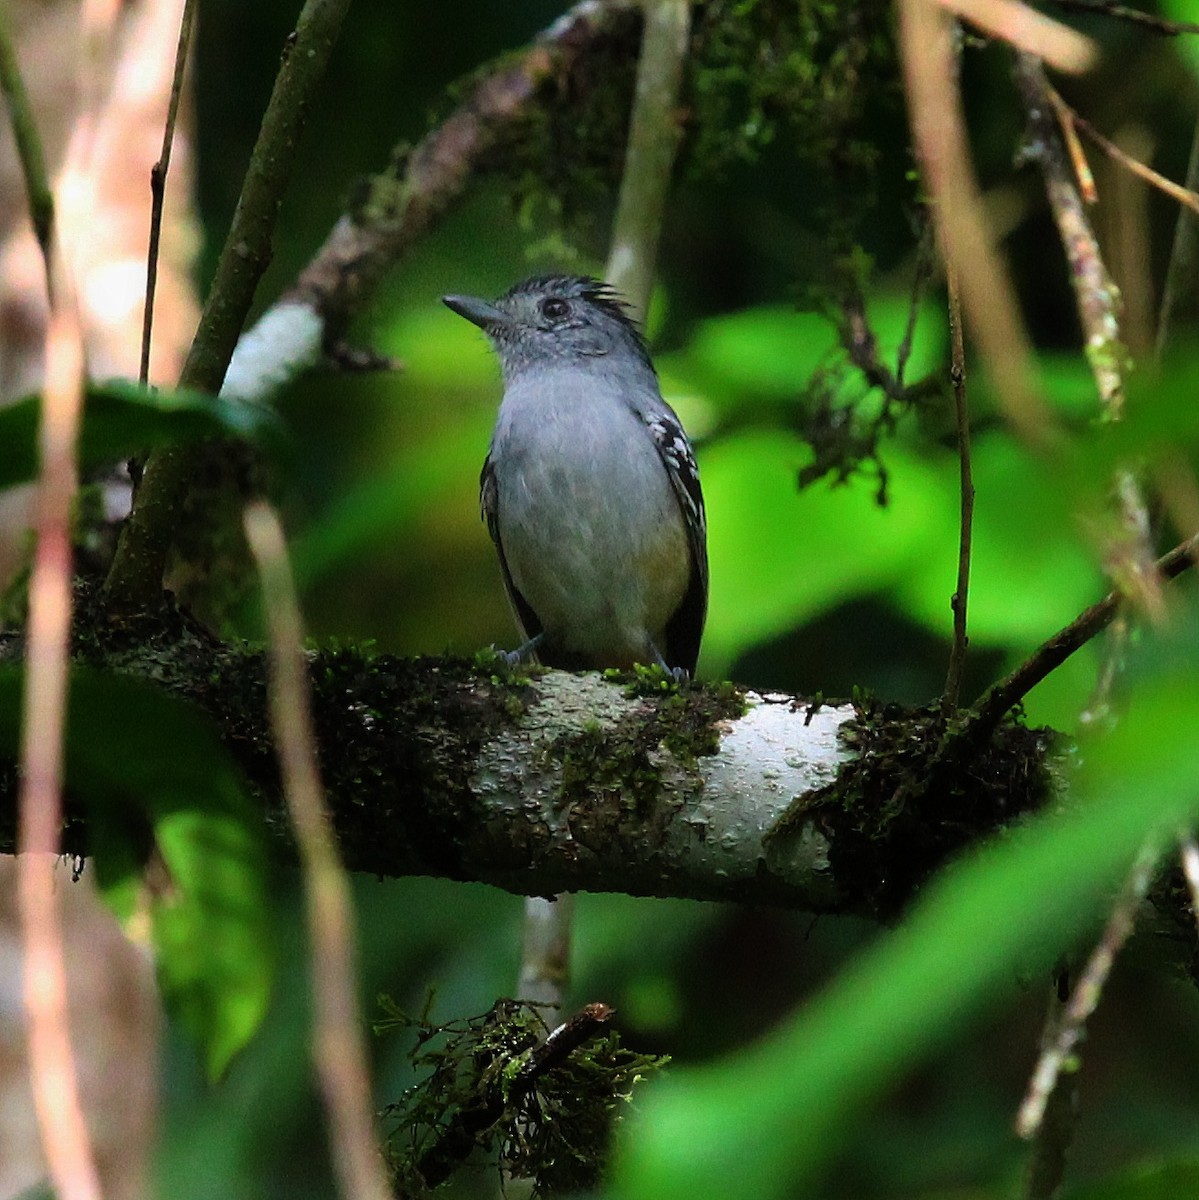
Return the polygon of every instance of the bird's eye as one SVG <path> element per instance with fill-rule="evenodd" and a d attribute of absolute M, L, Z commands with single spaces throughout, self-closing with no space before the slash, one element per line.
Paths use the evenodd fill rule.
<path fill-rule="evenodd" d="M 551 320 L 558 320 L 564 317 L 570 312 L 570 306 L 566 300 L 555 297 L 549 297 L 541 302 L 540 308 L 543 316 Z"/>

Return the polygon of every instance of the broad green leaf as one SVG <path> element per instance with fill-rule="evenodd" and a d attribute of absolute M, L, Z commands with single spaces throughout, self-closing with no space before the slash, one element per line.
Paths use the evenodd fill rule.
<path fill-rule="evenodd" d="M 1113 736 L 1092 748 L 1069 806 L 1032 821 L 958 864 L 930 886 L 899 929 L 881 937 L 811 1003 L 757 1046 L 709 1067 L 677 1072 L 648 1090 L 622 1144 L 612 1195 L 620 1199 L 691 1200 L 696 1196 L 748 1195 L 757 1199 L 808 1194 L 812 1181 L 837 1149 L 854 1116 L 935 1045 L 955 1035 L 987 1008 L 1016 971 L 1051 962 L 1062 945 L 1095 923 L 1146 836 L 1193 819 L 1199 809 L 1199 756 L 1178 751 L 1191 744 L 1199 719 L 1194 655 L 1176 655 L 1172 670 L 1138 689 L 1131 712 Z"/>
<path fill-rule="evenodd" d="M 223 437 L 258 438 L 280 427 L 270 409 L 187 391 L 148 391 L 128 381 L 117 380 L 87 386 L 79 448 L 80 467 L 85 472 L 167 444 Z M 39 396 L 28 396 L 0 410 L 0 489 L 33 479 L 38 471 L 37 433 L 41 402 Z"/>
<path fill-rule="evenodd" d="M 268 920 L 262 823 L 247 799 L 239 772 L 221 744 L 210 719 L 199 710 L 132 679 L 78 671 L 72 675 L 66 758 L 66 788 L 88 806 L 90 835 L 99 884 L 121 919 L 140 930 L 148 917 L 161 990 L 168 1010 L 197 1044 L 210 1076 L 218 1076 L 261 1023 L 269 997 L 273 968 L 273 947 Z M 0 746 L 14 757 L 19 738 L 21 678 L 9 671 L 0 677 Z"/>

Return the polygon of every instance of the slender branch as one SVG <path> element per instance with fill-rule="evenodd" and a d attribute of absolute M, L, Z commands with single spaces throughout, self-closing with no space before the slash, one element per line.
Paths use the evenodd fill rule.
<path fill-rule="evenodd" d="M 1022 0 L 935 0 L 948 11 L 978 27 L 990 36 L 1006 41 L 1015 49 L 1034 53 L 1058 70 L 1070 73 L 1080 73 L 1089 69 L 1097 59 L 1098 51 L 1094 41 L 1066 25 L 1037 11 Z"/>
<path fill-rule="evenodd" d="M 85 234 L 77 204 L 62 214 L 54 228 L 52 201 L 39 234 L 47 276 L 48 317 L 34 525 L 36 540 L 29 586 L 19 778 L 17 886 L 30 1076 L 38 1124 L 51 1182 L 60 1200 L 100 1200 L 100 1178 L 82 1106 L 70 1031 L 60 898 L 54 874 L 62 827 L 64 751 L 73 596 L 72 512 L 78 485 L 76 457 L 85 372 L 85 336 L 71 273 Z M 106 102 L 101 70 L 115 25 L 115 9 L 84 1 L 81 13 L 83 52 L 78 68 L 81 99 L 62 175 L 80 182 L 94 173 L 94 131 Z M 31 204 L 37 189 L 45 186 L 43 163 L 41 182 L 30 186 Z M 17 139 L 32 135 L 32 124 Z"/>
<path fill-rule="evenodd" d="M 1047 1097 L 1043 1116 L 1033 1137 L 1033 1144 L 1024 1184 L 1024 1200 L 1053 1200 L 1064 1177 L 1067 1154 L 1074 1137 L 1078 1112 L 1077 1074 L 1073 1072 L 1060 1073 Z M 1060 992 L 1066 978 L 1064 963 L 1055 972 L 1041 1038 L 1041 1053 L 1045 1052 L 1053 1045 L 1061 1027 L 1067 997 Z"/>
<path fill-rule="evenodd" d="M 1118 416 L 1123 406 L 1124 385 L 1123 378 L 1129 359 L 1121 338 L 1119 321 L 1121 313 L 1120 294 L 1106 268 L 1053 116 L 1054 106 L 1042 63 L 1035 57 L 1022 51 L 1015 58 L 1015 75 L 1024 101 L 1030 129 L 1025 154 L 1041 167 L 1050 204 L 1069 264 L 1087 355 L 1105 411 L 1112 417 Z"/>
<path fill-rule="evenodd" d="M 356 312 L 370 299 L 381 280 L 437 220 L 444 216 L 522 127 L 523 120 L 540 105 L 559 99 L 560 90 L 571 87 L 577 65 L 586 61 L 603 37 L 626 29 L 636 10 L 632 0 L 581 0 L 550 26 L 516 60 L 507 55 L 498 67 L 472 87 L 459 107 L 409 153 L 396 152 L 397 167 L 370 179 L 366 196 L 341 218 L 279 306 L 303 306 L 318 315 L 318 336 L 336 342 Z M 307 357 L 312 347 L 301 344 L 299 354 Z"/>
<path fill-rule="evenodd" d="M 1117 589 L 1086 610 L 1040 646 L 1028 659 L 1002 680 L 993 685 L 981 698 L 963 731 L 963 735 L 972 741 L 983 739 L 994 729 L 1005 713 L 1018 704 L 1025 695 L 1076 651 L 1108 626 L 1120 610 L 1127 597 Z M 1194 565 L 1199 558 L 1199 533 L 1181 543 L 1156 562 L 1156 569 L 1163 580 L 1172 579 Z"/>
<path fill-rule="evenodd" d="M 34 561 L 29 586 L 28 640 L 22 731 L 18 881 L 30 1066 L 36 1110 L 50 1174 L 61 1200 L 99 1200 L 100 1186 L 80 1099 L 68 1023 L 66 971 L 58 890 L 54 876 L 62 819 L 63 742 L 66 716 L 68 651 L 72 609 L 71 509 L 76 491 L 75 446 L 81 407 L 84 364 L 83 334 L 75 309 L 66 307 L 60 288 L 51 313 L 48 331 L 41 437 L 42 470 L 38 485 Z"/>
<path fill-rule="evenodd" d="M 289 178 L 303 123 L 339 32 L 350 0 L 306 0 L 293 35 L 289 38 L 209 295 L 180 379 L 180 386 L 213 393 L 218 392 L 259 280 L 271 258 L 273 235 L 281 196 Z M 104 590 L 110 610 L 124 612 L 151 609 L 160 603 L 162 583 L 180 505 L 186 496 L 193 457 L 189 450 L 176 448 L 156 453 L 149 458 L 129 520 L 124 527 Z"/>
<path fill-rule="evenodd" d="M 951 375 L 958 444 L 960 488 L 959 549 L 956 587 L 952 599 L 953 623 L 953 639 L 943 701 L 947 711 L 956 710 L 959 701 L 962 675 L 968 642 L 967 621 L 973 514 L 975 491 L 972 478 L 969 413 L 967 401 L 965 356 L 960 296 L 956 271 L 952 266 L 948 270 L 949 321 L 951 337 Z"/>
<path fill-rule="evenodd" d="M 1043 444 L 1053 428 L 1053 417 L 1034 386 L 1031 349 L 1009 275 L 989 229 L 970 159 L 957 72 L 952 19 L 936 0 L 904 0 L 899 6 L 899 40 L 914 143 L 945 261 L 956 265 L 962 286 L 963 307 L 1005 413 L 1021 433 L 1034 444 Z"/>
<path fill-rule="evenodd" d="M 690 0 L 646 0 L 643 33 L 623 174 L 605 278 L 624 296 L 637 316 L 644 319 L 648 304 L 672 169 L 681 133 L 678 110 L 682 74 L 688 46 L 691 14 Z"/>
<path fill-rule="evenodd" d="M 16 147 L 25 184 L 30 214 L 36 238 L 42 253 L 48 292 L 53 295 L 52 249 L 54 236 L 54 200 L 48 177 L 43 149 L 13 45 L 5 6 L 0 6 L 0 86 L 7 104 Z"/>
<path fill-rule="evenodd" d="M 1189 187 L 1177 184 L 1126 152 L 1104 135 L 1084 117 L 1071 107 L 1054 88 L 1046 82 L 1046 93 L 1059 117 L 1063 132 L 1076 129 L 1086 136 L 1111 159 L 1179 203 L 1199 214 L 1199 195 Z M 1071 156 L 1077 166 L 1078 160 L 1073 151 Z M 1093 202 L 1092 198 L 1088 197 L 1088 203 Z"/>
<path fill-rule="evenodd" d="M 1196 302 L 1199 250 L 1199 219 L 1186 210 L 1179 212 L 1164 286 L 1156 339 L 1156 351 L 1159 358 L 1165 353 L 1175 322 L 1176 311 L 1184 299 L 1189 303 L 1193 317 Z M 1199 119 L 1193 132 L 1186 177 L 1185 186 L 1192 193 L 1199 191 Z"/>
<path fill-rule="evenodd" d="M 303 868 L 311 955 L 311 984 L 314 995 L 313 1055 L 328 1113 L 332 1151 L 344 1200 L 390 1200 L 391 1194 L 374 1137 L 370 1083 L 361 1036 L 351 896 L 334 838 L 316 760 L 307 665 L 301 649 L 302 629 L 284 537 L 276 514 L 263 502 L 246 509 L 245 530 L 259 570 L 270 639 L 269 703 L 285 796 Z"/>
<path fill-rule="evenodd" d="M 1199 23 L 1167 19 L 1111 0 L 1054 0 L 1056 6 L 1067 11 L 1104 15 L 1139 25 L 1164 36 L 1176 36 L 1186 33 L 1199 33 Z"/>
<path fill-rule="evenodd" d="M 170 94 L 160 157 L 151 170 L 150 181 L 152 201 L 149 240 L 147 255 L 147 278 L 144 308 L 139 380 L 144 385 L 148 384 L 154 307 L 157 279 L 157 269 L 166 183 L 185 69 L 188 61 L 190 41 L 197 0 L 184 0 Z"/>
<path fill-rule="evenodd" d="M 905 378 L 914 343 L 914 338 L 925 287 L 931 275 L 935 257 L 932 222 L 925 209 L 921 226 L 921 231 L 916 253 L 915 266 L 904 333 L 896 352 L 895 380 L 901 392 L 906 390 Z"/>
<path fill-rule="evenodd" d="M 1135 863 L 1110 913 L 1102 935 L 1072 990 L 1050 1043 L 1042 1052 L 1017 1116 L 1016 1131 L 1021 1138 L 1030 1139 L 1040 1127 L 1049 1100 L 1061 1072 L 1083 1036 L 1085 1024 L 1097 1006 L 1117 954 L 1133 933 L 1137 909 L 1147 894 L 1160 853 L 1158 846 L 1148 845 L 1140 850 Z"/>

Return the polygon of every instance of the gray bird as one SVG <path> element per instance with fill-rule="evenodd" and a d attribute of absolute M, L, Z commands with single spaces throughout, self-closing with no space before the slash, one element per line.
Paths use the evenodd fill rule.
<path fill-rule="evenodd" d="M 444 296 L 444 304 L 485 331 L 500 361 L 504 394 L 480 482 L 482 513 L 497 550 L 509 600 L 525 642 L 514 654 L 566 669 L 597 669 L 656 663 L 680 678 L 694 674 L 706 612 L 708 580 L 704 505 L 692 449 L 676 414 L 662 397 L 646 345 L 615 291 L 593 278 L 555 275 L 526 280 L 492 303 L 466 296 Z"/>

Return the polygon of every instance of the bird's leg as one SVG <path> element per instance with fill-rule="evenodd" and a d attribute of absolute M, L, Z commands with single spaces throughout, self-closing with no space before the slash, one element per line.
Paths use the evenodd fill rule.
<path fill-rule="evenodd" d="M 544 637 L 544 630 L 513 651 L 503 652 L 503 656 L 508 666 L 516 666 L 526 662 L 534 657 L 537 649 Z"/>
<path fill-rule="evenodd" d="M 672 678 L 677 686 L 690 682 L 690 674 L 686 668 L 669 666 L 651 638 L 648 643 L 655 662 L 665 674 Z"/>

